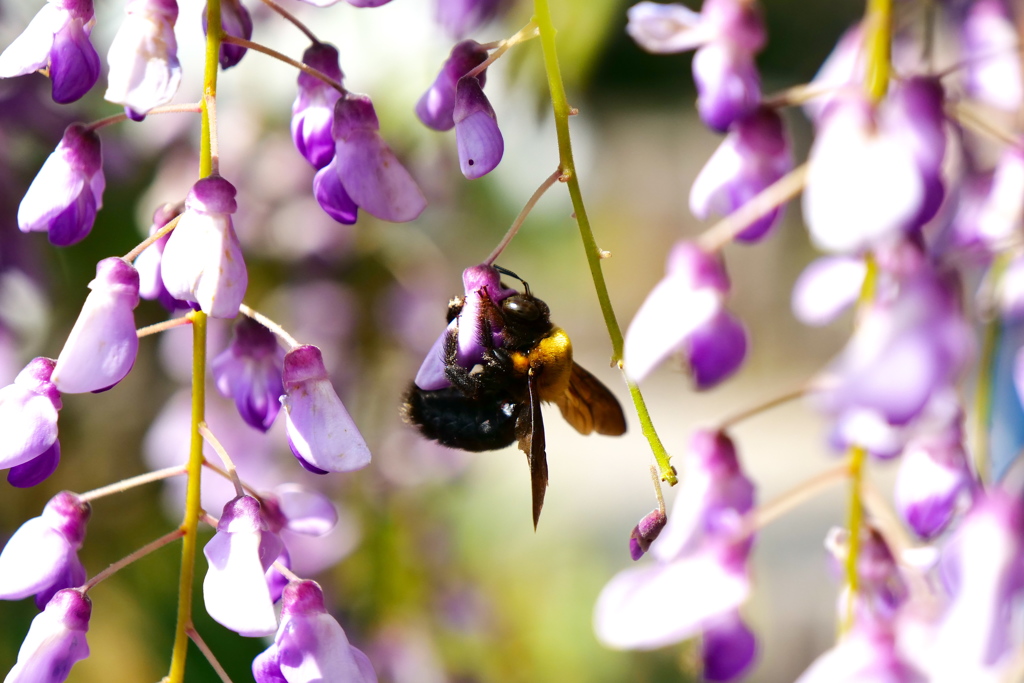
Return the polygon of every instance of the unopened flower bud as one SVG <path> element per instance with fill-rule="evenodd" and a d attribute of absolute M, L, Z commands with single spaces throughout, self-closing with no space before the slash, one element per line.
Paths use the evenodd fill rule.
<path fill-rule="evenodd" d="M 487 59 L 487 50 L 474 40 L 465 40 L 455 45 L 432 85 L 419 99 L 415 108 L 417 116 L 426 125 L 434 130 L 443 131 L 450 130 L 455 124 L 453 117 L 456 100 L 456 88 L 459 81 L 464 75 Z M 476 76 L 481 87 L 484 85 L 486 74 L 486 69 Z"/>
<path fill-rule="evenodd" d="M 224 397 L 233 398 L 240 415 L 248 425 L 265 432 L 270 428 L 280 408 L 280 398 L 284 393 L 281 377 L 284 353 L 273 332 L 251 318 L 242 317 L 236 325 L 233 339 L 229 347 L 211 361 L 210 368 L 218 389 Z"/>
<path fill-rule="evenodd" d="M 213 317 L 235 318 L 246 292 L 248 276 L 239 241 L 230 216 L 237 210 L 235 186 L 220 176 L 212 175 L 196 182 L 185 201 L 185 210 L 165 246 L 161 266 L 161 276 L 169 294 L 176 298 L 197 303 L 202 311 Z"/>
<path fill-rule="evenodd" d="M 81 98 L 97 81 L 100 70 L 100 59 L 89 38 L 95 20 L 92 0 L 50 0 L 36 15 L 25 30 L 0 55 L 0 78 L 8 78 L 45 70 L 51 79 L 52 99 L 59 104 L 68 104 Z"/>
<path fill-rule="evenodd" d="M 221 0 L 221 24 L 224 34 L 250 41 L 253 33 L 253 22 L 250 13 L 240 0 Z M 230 43 L 222 42 L 219 54 L 219 61 L 221 68 L 226 70 L 238 64 L 247 51 L 247 48 Z M 207 33 L 208 28 L 207 24 L 208 6 L 203 9 L 202 15 L 203 33 Z"/>
<path fill-rule="evenodd" d="M 283 545 L 279 537 L 270 531 L 261 510 L 260 502 L 251 496 L 243 495 L 233 499 L 226 504 L 218 524 L 217 532 L 203 549 L 209 565 L 203 586 L 205 606 L 211 617 L 226 627 L 248 637 L 268 635 L 276 629 L 277 623 L 265 574 L 282 551 Z"/>
<path fill-rule="evenodd" d="M 5 679 L 5 683 L 63 683 L 76 662 L 88 657 L 89 649 L 86 639 L 92 607 L 91 600 L 82 592 L 72 589 L 59 591 L 46 605 L 44 610 L 33 619 L 28 633 L 19 651 L 17 661 Z"/>
<path fill-rule="evenodd" d="M 318 473 L 350 471 L 364 467 L 370 462 L 370 453 L 362 436 L 331 384 L 319 349 L 309 344 L 291 350 L 285 355 L 283 377 L 285 395 L 280 399 L 285 410 L 287 435 L 292 452 L 306 469 Z"/>
<path fill-rule="evenodd" d="M 54 385 L 63 393 L 78 393 L 102 391 L 113 387 L 126 376 L 134 364 L 138 349 L 138 342 L 133 311 L 139 302 L 139 276 L 134 267 L 118 257 L 111 257 L 98 262 L 96 278 L 88 285 L 91 290 L 56 362 L 51 378 Z"/>
<path fill-rule="evenodd" d="M 177 47 L 174 29 L 178 14 L 177 0 L 129 0 L 125 6 L 126 17 L 113 40 L 108 55 L 108 87 L 103 97 L 108 101 L 123 105 L 128 116 L 139 121 L 152 109 L 169 102 L 176 92 L 181 81 L 181 67 L 176 55 Z"/>
<path fill-rule="evenodd" d="M 50 242 L 57 246 L 67 246 L 83 240 L 92 229 L 97 212 L 102 206 L 102 198 L 105 187 L 100 140 L 96 133 L 80 123 L 68 126 L 60 143 L 43 165 L 23 198 L 18 211 L 18 224 L 22 232 L 47 232 Z"/>
<path fill-rule="evenodd" d="M 292 107 L 291 134 L 296 148 L 316 169 L 323 169 L 334 158 L 336 145 L 332 133 L 335 103 L 342 97 L 340 92 L 320 79 L 301 71 L 298 77 L 298 92 Z M 337 48 L 326 43 L 314 43 L 302 54 L 304 63 L 340 83 L 343 79 Z"/>
<path fill-rule="evenodd" d="M 652 542 L 657 538 L 667 521 L 665 513 L 659 508 L 645 515 L 633 529 L 630 535 L 630 555 L 634 561 L 639 560 L 648 550 Z"/>

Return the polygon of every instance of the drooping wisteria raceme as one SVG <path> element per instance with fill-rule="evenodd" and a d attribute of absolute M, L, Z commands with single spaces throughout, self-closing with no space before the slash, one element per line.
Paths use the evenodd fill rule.
<path fill-rule="evenodd" d="M 192 644 L 222 681 L 252 677 L 259 683 L 473 680 L 644 680 L 637 653 L 621 671 L 596 664 L 583 675 L 522 657 L 531 638 L 509 638 L 517 607 L 546 603 L 546 586 L 513 582 L 550 571 L 497 559 L 481 579 L 468 556 L 507 534 L 489 488 L 483 500 L 455 501 L 452 492 L 492 485 L 486 477 L 462 477 L 466 461 L 397 422 L 400 414 L 433 441 L 479 452 L 516 441 L 529 462 L 535 528 L 542 503 L 570 490 L 544 457 L 568 446 L 563 434 L 545 436 L 542 402 L 553 401 L 577 432 L 617 435 L 627 428 L 613 393 L 576 362 L 561 316 L 530 290 L 558 293 L 547 266 L 572 262 L 552 247 L 506 271 L 506 250 L 544 193 L 564 183 L 580 237 L 617 368 L 653 461 L 632 466 L 638 478 L 650 471 L 657 505 L 617 521 L 617 567 L 590 561 L 605 587 L 579 580 L 594 615 L 588 641 L 610 650 L 657 650 L 693 640 L 679 676 L 713 681 L 754 680 L 769 641 L 750 601 L 774 587 L 754 570 L 771 524 L 821 491 L 845 484 L 849 500 L 846 527 L 820 531 L 837 585 L 835 642 L 801 658 L 798 683 L 1023 681 L 1024 476 L 1015 456 L 1024 445 L 1024 72 L 1020 66 L 1022 11 L 1003 0 L 919 3 L 868 0 L 863 18 L 845 28 L 814 78 L 770 94 L 758 68 L 774 7 L 751 0 L 704 0 L 700 7 L 645 0 L 607 20 L 634 40 L 636 57 L 693 51 L 694 116 L 720 142 L 672 192 L 698 221 L 718 221 L 700 234 L 678 234 L 666 250 L 648 243 L 646 225 L 615 226 L 644 258 L 653 287 L 620 330 L 604 271 L 610 253 L 599 248 L 580 184 L 568 121 L 576 114 L 562 80 L 567 35 L 599 26 L 553 23 L 568 1 L 432 0 L 424 10 L 405 0 L 208 0 L 199 15 L 177 0 L 113 0 L 115 12 L 97 13 L 91 0 L 39 0 L 38 12 L 0 53 L 2 85 L 46 84 L 46 149 L 0 228 L 15 239 L 63 249 L 69 264 L 86 254 L 93 277 L 66 306 L 74 317 L 59 334 L 19 346 L 9 377 L 0 377 L 0 465 L 25 513 L 1 538 L 0 601 L 34 600 L 37 613 L 18 633 L 5 683 L 60 683 L 90 654 L 89 627 L 106 628 L 118 603 L 97 587 L 131 565 L 135 572 L 180 546 L 176 607 L 166 613 L 169 650 L 159 664 L 170 683 L 199 677 Z M 818 251 L 786 297 L 800 323 L 846 330 L 829 361 L 777 396 L 661 442 L 639 384 L 675 372 L 679 396 L 740 381 L 765 330 L 742 314 L 748 293 L 735 283 L 735 249 L 765 254 L 782 232 Z M 776 456 L 736 427 L 747 418 L 799 397 L 821 422 L 820 473 L 786 472 L 794 488 L 769 500 L 749 461 Z M 501 209 L 492 195 L 502 174 L 529 164 L 516 79 L 547 87 L 554 118 L 551 163 L 527 180 L 536 190 L 489 257 L 473 252 Z M 38 269 L 8 245 L 5 232 L 0 245 L 0 341 L 16 340 L 25 315 L 7 294 L 6 269 L 75 282 L 79 267 Z M 245 142 L 253 123 L 229 95 L 288 68 L 289 96 L 275 99 L 266 138 Z M 391 24 L 382 48 L 401 58 L 401 78 L 381 85 L 364 30 L 383 15 L 421 28 L 428 50 Z M 145 238 L 120 250 L 123 187 L 153 184 L 135 199 Z M 159 482 L 168 519 L 132 514 L 120 493 Z M 454 234 L 463 200 L 487 205 L 487 225 Z M 110 518 L 150 538 L 115 543 L 93 529 Z M 226 638 L 259 639 L 241 666 L 218 646 Z M 116 467 L 82 465 L 95 448 L 116 451 Z M 889 467 L 896 478 L 892 490 L 880 492 L 870 472 Z M 398 404 L 409 383 L 431 415 Z M 82 471 L 105 479 L 90 490 L 73 490 Z M 121 422 L 145 434 L 143 445 L 120 438 Z M 627 208 L 634 199 L 615 187 L 604 200 Z M 447 284 L 461 270 L 462 285 L 444 308 Z M 600 139 L 594 164 L 617 165 Z M 82 445 L 84 433 L 111 434 L 110 443 Z M 428 480 L 442 505 L 412 491 Z M 525 627 L 536 641 L 557 623 Z M 152 157 L 131 150 L 131 140 L 146 140 Z M 97 15 L 117 23 L 93 34 Z M 562 650 L 557 636 L 544 636 L 542 647 Z M 536 61 L 502 60 L 511 49 Z M 268 45 L 282 31 L 298 42 Z"/>

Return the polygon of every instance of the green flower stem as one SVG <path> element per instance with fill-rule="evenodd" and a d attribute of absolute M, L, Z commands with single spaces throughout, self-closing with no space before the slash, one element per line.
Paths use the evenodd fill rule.
<path fill-rule="evenodd" d="M 845 566 L 846 581 L 848 590 L 846 611 L 840 633 L 848 633 L 853 624 L 855 600 L 859 585 L 858 568 L 861 534 L 863 523 L 863 507 L 862 503 L 863 493 L 864 463 L 866 459 L 866 448 L 855 446 L 850 449 L 849 475 L 851 492 L 848 517 L 849 534 L 848 549 Z"/>
<path fill-rule="evenodd" d="M 614 313 L 600 263 L 602 254 L 596 243 L 583 200 L 573 158 L 568 119 L 573 112 L 568 103 L 560 71 L 555 40 L 556 32 L 552 22 L 548 0 L 534 0 L 534 20 L 539 30 L 546 73 L 552 102 L 560 158 L 561 177 L 567 185 L 596 292 L 612 345 L 613 363 L 622 368 L 623 340 L 622 333 Z M 671 485 L 677 484 L 676 472 L 670 463 L 670 458 L 655 430 L 638 385 L 627 378 L 626 382 L 640 422 L 642 431 L 649 443 L 658 466 L 661 479 Z"/>
<path fill-rule="evenodd" d="M 868 0 L 865 22 L 867 30 L 866 38 L 867 70 L 865 84 L 869 97 L 876 102 L 880 101 L 885 95 L 888 89 L 891 71 L 892 9 L 892 0 Z"/>
<path fill-rule="evenodd" d="M 203 463 L 203 439 L 199 429 L 205 421 L 205 394 L 207 315 L 200 311 L 193 315 L 193 352 L 190 451 L 188 463 L 188 479 L 184 517 L 180 528 L 184 534 L 182 546 L 182 560 L 180 573 L 177 618 L 171 664 L 166 683 L 183 683 L 190 631 L 192 627 L 192 601 L 197 549 L 197 531 L 201 511 L 200 488 Z M 202 121 L 200 145 L 200 178 L 205 178 L 214 172 L 213 114 L 210 107 L 216 96 L 220 46 L 223 38 L 220 0 L 207 0 L 207 34 L 204 75 L 204 96 L 202 100 Z"/>
<path fill-rule="evenodd" d="M 1003 321 L 997 310 L 993 310 L 991 316 L 984 327 L 978 377 L 975 395 L 975 435 L 974 464 L 976 475 L 980 481 L 986 481 L 989 477 L 989 440 L 992 423 L 992 409 L 995 386 L 994 377 L 998 355 L 998 349 L 1004 330 Z M 1004 251 L 997 255 L 990 270 L 989 277 L 993 290 L 997 289 L 1011 258 L 1008 252 Z"/>

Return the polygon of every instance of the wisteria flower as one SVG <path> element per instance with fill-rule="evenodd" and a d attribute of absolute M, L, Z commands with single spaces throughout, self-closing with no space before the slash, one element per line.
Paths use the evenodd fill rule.
<path fill-rule="evenodd" d="M 973 340 L 960 308 L 953 280 L 922 261 L 916 273 L 905 276 L 892 296 L 880 296 L 865 310 L 848 345 L 819 381 L 817 398 L 823 411 L 837 416 L 842 439 L 866 446 L 879 456 L 894 455 L 902 445 L 898 443 L 880 450 L 866 442 L 865 435 L 852 424 L 865 425 L 872 421 L 894 427 L 906 425 L 922 414 L 932 401 L 946 390 L 952 390 L 973 351 Z"/>
<path fill-rule="evenodd" d="M 1016 56 L 1019 51 L 1018 33 L 1010 8 L 999 0 L 978 0 L 967 6 L 966 13 L 959 25 L 964 51 L 963 61 L 967 76 L 967 92 L 976 99 L 1009 112 L 1017 111 L 1024 100 L 1024 90 L 1020 61 Z"/>
<path fill-rule="evenodd" d="M 940 566 L 949 585 L 952 599 L 941 620 L 932 645 L 929 672 L 935 681 L 977 681 L 998 680 L 1011 664 L 1015 650 L 1011 636 L 1013 612 L 1010 608 L 1021 596 L 1024 586 L 1021 564 L 1024 559 L 1024 509 L 1017 495 L 995 488 L 979 499 L 960 525 L 944 551 Z"/>
<path fill-rule="evenodd" d="M 334 158 L 336 146 L 332 133 L 335 105 L 343 94 L 323 81 L 301 71 L 298 77 L 298 92 L 292 107 L 291 132 L 294 143 L 299 152 L 317 169 L 323 169 Z M 337 49 L 333 46 L 325 43 L 313 43 L 303 54 L 303 62 L 339 83 L 343 80 Z M 340 185 L 340 179 L 335 181 Z"/>
<path fill-rule="evenodd" d="M 989 249 L 999 249 L 1016 236 L 1024 223 L 1024 152 L 1015 146 L 1008 146 L 1001 155 L 994 172 L 989 190 L 979 208 L 974 227 L 974 232 Z"/>
<path fill-rule="evenodd" d="M 357 470 L 369 464 L 370 453 L 360 432 L 332 386 L 319 349 L 314 346 L 304 345 L 291 350 L 285 355 L 283 377 L 285 393 L 280 400 L 285 410 L 287 435 L 292 452 L 306 469 L 319 474 Z"/>
<path fill-rule="evenodd" d="M 603 589 L 595 609 L 594 625 L 598 638 L 607 646 L 630 649 L 654 649 L 704 633 L 707 640 L 703 653 L 706 675 L 712 680 L 728 680 L 741 674 L 752 663 L 756 648 L 752 634 L 740 619 L 737 610 L 750 593 L 750 579 L 746 564 L 752 542 L 743 529 L 743 516 L 753 508 L 754 488 L 740 468 L 732 442 L 724 434 L 702 431 L 694 435 L 687 455 L 686 476 L 666 527 L 650 548 L 658 563 L 620 571 Z"/>
<path fill-rule="evenodd" d="M 253 675 L 257 683 L 376 683 L 377 677 L 369 660 L 362 652 L 350 644 L 342 628 L 326 609 L 321 588 L 314 581 L 294 581 L 284 589 L 281 622 L 272 645 L 253 661 Z"/>
<path fill-rule="evenodd" d="M 108 87 L 103 97 L 108 101 L 123 105 L 129 117 L 139 121 L 152 109 L 170 101 L 178 89 L 181 78 L 181 68 L 177 56 L 177 45 L 173 29 L 178 15 L 177 0 L 128 0 L 125 9 L 127 16 L 114 38 L 108 53 Z"/>
<path fill-rule="evenodd" d="M 789 142 L 780 117 L 772 109 L 760 108 L 750 115 L 735 122 L 726 138 L 708 161 L 694 182 L 690 195 L 690 207 L 695 216 L 706 220 L 710 215 L 726 216 L 742 206 L 763 190 L 792 170 L 793 160 Z M 784 207 L 780 206 L 766 214 L 737 235 L 737 240 L 751 242 L 761 239 L 782 217 Z"/>
<path fill-rule="evenodd" d="M 754 3 L 735 0 L 706 0 L 699 14 L 680 5 L 641 2 L 629 9 L 627 31 L 642 48 L 653 53 L 671 53 L 697 49 L 693 62 L 693 72 L 698 91 L 698 111 L 705 124 L 715 130 L 724 132 L 735 121 L 749 114 L 759 105 L 761 98 L 760 80 L 753 57 L 764 46 L 766 39 L 763 21 Z"/>
<path fill-rule="evenodd" d="M 253 21 L 248 10 L 240 0 L 221 0 L 221 24 L 224 34 L 250 41 L 253 33 Z M 247 51 L 245 47 L 229 43 L 221 43 L 219 55 L 219 61 L 221 68 L 226 70 L 238 64 Z M 207 23 L 208 7 L 204 7 L 202 14 L 203 30 L 205 35 L 208 28 Z"/>
<path fill-rule="evenodd" d="M 61 683 L 66 680 L 72 666 L 77 662 L 89 656 L 89 649 L 86 639 L 92 607 L 90 599 L 82 592 L 72 589 L 59 591 L 46 605 L 44 610 L 34 618 L 19 651 L 17 661 L 5 679 L 5 683 Z"/>
<path fill-rule="evenodd" d="M 814 261 L 802 272 L 794 286 L 792 297 L 792 308 L 797 319 L 807 325 L 820 326 L 833 321 L 845 310 L 856 302 L 861 292 L 868 268 L 863 258 L 840 256 L 820 258 Z"/>
<path fill-rule="evenodd" d="M 741 364 L 746 352 L 746 334 L 742 326 L 724 307 L 724 300 L 729 288 L 729 281 L 720 259 L 716 256 L 705 252 L 694 243 L 685 241 L 677 244 L 668 257 L 666 277 L 652 290 L 631 323 L 626 335 L 624 353 L 625 371 L 638 382 L 673 352 L 680 352 L 687 360 L 697 388 L 709 388 L 732 374 Z"/>
<path fill-rule="evenodd" d="M 447 327 L 436 340 L 421 365 L 414 380 L 418 387 L 425 390 L 440 389 L 451 385 L 445 374 L 444 346 L 446 337 L 453 331 L 458 335 L 456 360 L 459 366 L 469 369 L 483 360 L 485 348 L 480 341 L 482 317 L 488 314 L 490 308 L 518 292 L 502 285 L 500 272 L 491 265 L 479 265 L 465 269 L 462 276 L 465 295 L 458 303 L 462 307 L 457 316 L 451 319 Z M 499 348 L 502 344 L 501 327 L 492 323 L 492 345 Z"/>
<path fill-rule="evenodd" d="M 465 76 L 460 78 L 457 85 L 453 113 L 460 167 L 464 176 L 469 179 L 479 178 L 493 170 L 502 159 L 504 148 L 504 144 L 494 111 L 483 92 L 481 82 L 475 77 Z"/>
<path fill-rule="evenodd" d="M 78 393 L 102 391 L 113 387 L 126 376 L 134 364 L 138 349 L 138 342 L 133 311 L 139 302 L 139 276 L 134 267 L 118 257 L 111 257 L 98 262 L 96 278 L 88 284 L 91 290 L 56 362 L 51 378 L 52 382 L 61 393 Z"/>
<path fill-rule="evenodd" d="M 273 332 L 250 318 L 243 316 L 236 325 L 233 339 L 229 347 L 211 361 L 211 372 L 222 395 L 233 398 L 240 414 L 248 425 L 265 432 L 270 428 L 280 408 L 280 398 L 284 393 L 282 375 L 284 352 Z"/>
<path fill-rule="evenodd" d="M 844 253 L 856 253 L 869 248 L 885 246 L 899 240 L 922 212 L 926 196 L 926 188 L 914 150 L 892 131 L 880 126 L 868 102 L 859 96 L 850 95 L 833 103 L 823 119 L 810 153 L 806 188 L 803 195 L 803 211 L 812 239 L 822 250 Z"/>
<path fill-rule="evenodd" d="M 41 478 L 45 479 L 56 465 L 53 456 L 59 461 L 58 427 L 57 422 L 62 403 L 59 392 L 50 380 L 55 362 L 47 358 L 36 358 L 21 371 L 12 384 L 0 389 L 0 432 L 5 436 L 0 442 L 0 469 L 12 469 L 8 476 L 10 482 L 17 486 L 34 486 L 36 477 L 24 477 L 29 472 L 38 473 L 37 468 L 41 465 L 43 470 L 51 469 Z"/>
<path fill-rule="evenodd" d="M 349 93 L 338 100 L 335 106 L 332 135 L 336 143 L 335 169 L 340 185 L 352 202 L 377 218 L 394 222 L 412 221 L 425 209 L 426 201 L 417 184 L 379 134 L 379 121 L 368 96 Z"/>
<path fill-rule="evenodd" d="M 447 131 L 455 126 L 454 115 L 456 100 L 457 85 L 462 77 L 486 60 L 489 52 L 474 40 L 466 40 L 456 44 L 443 65 L 434 82 L 418 101 L 415 110 L 418 117 L 423 123 L 434 130 Z M 476 76 L 480 87 L 485 84 L 486 69 Z"/>
<path fill-rule="evenodd" d="M 97 81 L 100 70 L 100 59 L 89 38 L 95 20 L 92 0 L 48 0 L 23 33 L 0 54 L 0 78 L 10 78 L 42 70 L 50 75 L 52 99 L 59 104 L 68 104 L 81 98 Z"/>
<path fill-rule="evenodd" d="M 190 191 L 185 202 L 185 210 L 165 246 L 161 266 L 161 275 L 168 292 L 174 298 L 197 303 L 202 311 L 213 317 L 234 318 L 244 297 L 248 282 L 248 276 L 239 241 L 234 229 L 231 216 L 237 209 L 235 187 L 222 177 L 215 175 L 198 180 Z"/>
<path fill-rule="evenodd" d="M 203 583 L 204 599 L 207 611 L 211 617 L 226 627 L 244 636 L 253 637 L 268 635 L 276 629 L 277 623 L 265 574 L 281 553 L 283 545 L 279 537 L 270 531 L 258 499 L 243 494 L 228 502 L 218 523 L 217 532 L 204 548 L 209 567 Z"/>
<path fill-rule="evenodd" d="M 56 246 L 67 246 L 83 240 L 92 229 L 97 212 L 102 206 L 102 198 L 105 187 L 100 140 L 97 134 L 81 123 L 68 126 L 60 143 L 43 165 L 23 198 L 18 211 L 18 224 L 22 232 L 47 232 L 49 241 Z"/>
<path fill-rule="evenodd" d="M 188 303 L 170 295 L 163 282 L 161 271 L 161 263 L 165 246 L 171 234 L 166 233 L 141 252 L 133 264 L 139 273 L 140 279 L 140 296 L 144 299 L 158 301 L 166 310 L 171 311 L 190 308 Z M 166 203 L 157 208 L 153 216 L 153 222 L 149 231 L 150 236 L 154 234 L 185 210 L 183 204 L 172 204 Z"/>
<path fill-rule="evenodd" d="M 87 523 L 91 513 L 90 506 L 73 493 L 65 491 L 53 497 L 46 505 L 41 515 L 25 522 L 8 541 L 0 556 L 0 599 L 19 600 L 34 594 L 37 606 L 42 609 L 59 590 L 85 584 L 86 572 L 77 555 L 84 541 Z"/>
<path fill-rule="evenodd" d="M 443 27 L 449 35 L 455 38 L 461 38 L 487 23 L 497 15 L 502 5 L 502 0 L 436 0 L 436 19 L 439 25 Z"/>
<path fill-rule="evenodd" d="M 951 522 L 962 497 L 973 490 L 973 480 L 963 443 L 962 414 L 958 414 L 952 423 L 934 431 L 917 436 L 909 441 L 901 456 L 894 492 L 896 507 L 909 526 L 922 538 L 931 539 L 941 533 Z"/>
<path fill-rule="evenodd" d="M 323 537 L 334 529 L 339 519 L 338 510 L 328 497 L 318 492 L 296 484 L 284 484 L 275 487 L 271 492 L 261 494 L 263 514 L 272 533 L 280 534 L 285 545 L 277 561 L 290 569 L 292 568 L 291 557 L 288 547 L 289 542 L 295 544 L 296 539 L 303 537 Z M 267 570 L 266 577 L 272 601 L 277 603 L 290 579 L 280 572 L 275 564 Z"/>

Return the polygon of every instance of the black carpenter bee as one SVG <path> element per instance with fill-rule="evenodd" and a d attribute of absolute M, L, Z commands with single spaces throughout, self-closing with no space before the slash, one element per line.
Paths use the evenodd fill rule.
<path fill-rule="evenodd" d="M 443 343 L 444 374 L 451 386 L 426 391 L 413 383 L 404 398 L 402 412 L 404 420 L 416 426 L 424 436 L 449 447 L 478 452 L 503 448 L 516 441 L 528 459 L 532 484 L 533 521 L 536 528 L 542 507 L 548 478 L 541 402 L 555 402 L 565 419 L 582 434 L 622 435 L 626 428 L 624 414 L 615 396 L 595 377 L 572 360 L 572 345 L 565 331 L 551 323 L 548 305 L 531 294 L 528 284 L 509 270 L 496 269 L 523 282 L 525 293 L 510 296 L 493 304 L 484 291 L 479 342 L 485 350 L 482 362 L 468 369 L 457 363 L 458 327 L 450 326 Z M 465 301 L 458 297 L 449 304 L 448 323 L 458 318 Z M 493 330 L 497 330 L 502 344 L 495 344 Z"/>

